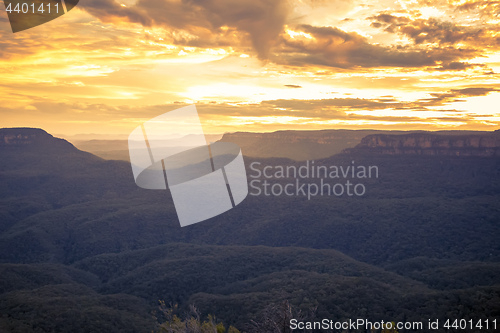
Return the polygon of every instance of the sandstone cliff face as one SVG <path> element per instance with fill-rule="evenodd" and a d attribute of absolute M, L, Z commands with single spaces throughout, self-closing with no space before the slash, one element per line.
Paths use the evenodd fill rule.
<path fill-rule="evenodd" d="M 434 155 L 457 156 L 500 156 L 500 131 L 488 133 L 459 135 L 446 135 L 430 133 L 415 133 L 403 135 L 369 135 L 362 139 L 360 144 L 354 148 L 346 150 L 346 152 L 370 152 L 391 155 Z"/>
<path fill-rule="evenodd" d="M 320 131 L 281 131 L 270 133 L 255 133 L 241 132 L 224 134 L 222 141 L 237 143 L 242 149 L 243 154 L 250 157 L 267 158 L 276 157 L 297 160 L 311 160 L 325 158 L 332 156 L 341 152 L 347 148 L 352 148 L 361 142 L 361 139 L 371 134 L 389 133 L 372 130 L 322 130 Z"/>
<path fill-rule="evenodd" d="M 343 152 L 362 151 L 368 153 L 395 154 L 473 156 L 496 156 L 499 152 L 499 143 L 500 131 L 492 132 L 451 131 L 433 132 L 417 132 L 362 130 L 324 130 L 322 131 L 281 131 L 270 133 L 255 133 L 241 132 L 224 134 L 221 140 L 238 144 L 245 156 L 264 158 L 275 157 L 280 157 L 298 160 L 309 160 L 325 158 Z"/>

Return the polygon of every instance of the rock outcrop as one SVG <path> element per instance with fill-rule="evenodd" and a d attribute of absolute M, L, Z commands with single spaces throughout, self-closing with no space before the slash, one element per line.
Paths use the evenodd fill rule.
<path fill-rule="evenodd" d="M 455 156 L 500 156 L 500 129 L 494 132 L 473 134 L 465 134 L 447 135 L 428 132 L 404 134 L 405 135 L 393 135 L 381 134 L 369 135 L 362 139 L 360 143 L 355 148 L 344 150 L 348 153 L 357 152 L 376 153 L 390 155 L 432 155 Z"/>

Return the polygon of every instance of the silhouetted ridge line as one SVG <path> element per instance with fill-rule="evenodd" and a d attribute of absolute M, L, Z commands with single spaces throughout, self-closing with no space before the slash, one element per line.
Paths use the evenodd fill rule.
<path fill-rule="evenodd" d="M 78 151 L 73 145 L 64 139 L 56 138 L 40 128 L 0 128 L 0 147 L 16 149 L 36 149 L 42 152 L 51 151 L 55 150 L 61 152 L 74 152 Z"/>

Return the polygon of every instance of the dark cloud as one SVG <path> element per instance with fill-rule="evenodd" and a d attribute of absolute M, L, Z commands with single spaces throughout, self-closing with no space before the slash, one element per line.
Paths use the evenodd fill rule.
<path fill-rule="evenodd" d="M 499 91 L 498 89 L 491 87 L 471 87 L 473 88 L 455 89 L 451 90 L 451 92 L 460 96 L 460 97 L 471 96 L 484 96 L 490 93 L 490 92 Z"/>
<path fill-rule="evenodd" d="M 424 20 L 420 19 L 405 25 L 399 26 L 397 31 L 413 39 L 416 44 L 429 43 L 435 43 L 453 45 L 462 42 L 474 45 L 487 39 L 489 44 L 492 40 L 495 44 L 499 41 L 495 38 L 493 41 L 488 34 L 489 31 L 484 29 L 472 27 L 462 26 L 449 22 L 445 22 L 433 19 Z"/>
<path fill-rule="evenodd" d="M 492 87 L 468 87 L 470 88 L 457 89 L 453 89 L 447 92 L 443 93 L 433 93 L 429 94 L 433 97 L 427 99 L 423 99 L 419 101 L 423 106 L 439 106 L 443 105 L 447 103 L 465 101 L 461 98 L 470 97 L 481 96 L 485 96 L 492 92 L 500 91 L 499 89 Z"/>
<path fill-rule="evenodd" d="M 477 67 L 485 67 L 485 65 L 483 64 L 468 63 L 460 62 L 449 62 L 441 65 L 441 67 L 437 69 L 439 70 L 456 71 L 461 71 Z"/>
<path fill-rule="evenodd" d="M 179 44 L 194 46 L 227 45 L 233 43 L 234 34 L 238 34 L 238 43 L 245 44 L 245 35 L 261 59 L 268 58 L 271 47 L 283 29 L 288 11 L 286 0 L 241 0 L 237 1 L 225 0 L 184 0 L 180 1 L 158 0 L 141 0 L 133 7 L 129 8 L 120 6 L 115 0 L 90 0 L 82 4 L 83 8 L 93 15 L 104 21 L 112 21 L 117 18 L 139 23 L 145 26 L 166 26 L 174 29 L 174 41 Z"/>
<path fill-rule="evenodd" d="M 452 47 L 427 47 L 422 49 L 418 48 L 398 46 L 390 47 L 372 44 L 364 37 L 356 33 L 349 33 L 334 27 L 317 27 L 309 25 L 300 25 L 294 29 L 310 34 L 314 38 L 289 38 L 284 34 L 282 40 L 284 45 L 273 60 L 291 65 L 302 66 L 309 64 L 335 67 L 340 68 L 351 68 L 362 67 L 366 68 L 379 67 L 431 67 L 443 63 L 457 62 L 462 59 L 468 59 L 477 55 L 477 51 L 470 49 L 456 49 Z"/>
<path fill-rule="evenodd" d="M 386 13 L 382 13 L 378 15 L 367 18 L 373 21 L 371 24 L 372 27 L 379 28 L 383 27 L 386 31 L 391 32 L 395 32 L 396 28 L 402 26 L 406 24 L 411 20 L 405 17 L 394 16 L 390 14 Z"/>
<path fill-rule="evenodd" d="M 482 0 L 477 1 L 474 0 L 470 1 L 461 2 L 458 6 L 454 1 L 450 1 L 450 7 L 458 11 L 463 11 L 467 12 L 471 11 L 475 11 L 480 12 L 481 16 L 486 17 L 497 18 L 500 11 L 500 1 Z"/>
<path fill-rule="evenodd" d="M 302 86 L 298 85 L 285 85 L 285 87 L 292 88 L 302 88 Z"/>
<path fill-rule="evenodd" d="M 378 15 L 367 18 L 372 21 L 371 26 L 378 28 L 383 28 L 385 31 L 405 35 L 411 39 L 417 44 L 437 43 L 440 45 L 453 45 L 461 43 L 474 47 L 478 46 L 492 48 L 500 47 L 500 38 L 491 33 L 499 30 L 497 26 L 491 26 L 483 25 L 479 27 L 464 25 L 439 20 L 432 18 L 411 20 L 406 17 L 396 16 L 386 13 L 381 13 Z"/>

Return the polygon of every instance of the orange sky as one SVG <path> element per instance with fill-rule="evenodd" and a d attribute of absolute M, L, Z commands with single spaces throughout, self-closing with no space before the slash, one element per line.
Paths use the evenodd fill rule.
<path fill-rule="evenodd" d="M 500 126 L 500 6 L 497 1 L 432 1 L 262 0 L 212 0 L 208 1 L 152 0 L 83 0 L 71 12 L 46 24 L 13 34 L 4 11 L 0 12 L 0 127 L 40 127 L 52 133 L 68 136 L 83 133 L 126 135 L 142 122 L 168 111 L 189 104 L 196 104 L 207 133 L 221 133 L 231 131 L 270 131 L 288 129 L 421 129 L 426 130 L 447 129 L 494 130 Z"/>

